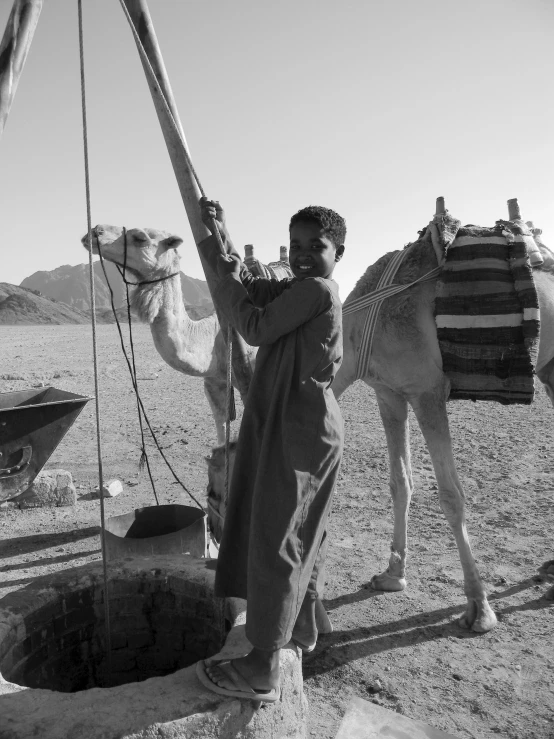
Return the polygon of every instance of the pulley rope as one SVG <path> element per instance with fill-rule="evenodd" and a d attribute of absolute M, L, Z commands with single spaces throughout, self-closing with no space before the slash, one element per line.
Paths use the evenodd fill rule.
<path fill-rule="evenodd" d="M 130 26 L 142 61 L 149 80 L 159 97 L 173 129 L 181 143 L 187 165 L 195 180 L 202 197 L 206 196 L 198 175 L 195 169 L 179 128 L 151 64 L 130 14 L 123 0 L 119 1 Z M 227 374 L 227 398 L 226 421 L 225 462 L 225 501 L 228 497 L 229 487 L 229 463 L 231 406 L 233 394 L 232 385 L 232 369 L 228 369 Z M 232 368 L 232 351 L 233 327 L 228 323 L 227 334 L 228 356 L 228 365 Z M 222 254 L 227 255 L 215 218 L 212 224 L 212 230 Z"/>
<path fill-rule="evenodd" d="M 123 354 L 130 374 L 133 387 L 141 411 L 147 426 L 158 451 L 175 479 L 201 510 L 206 511 L 201 504 L 179 478 L 160 446 L 145 409 L 138 388 L 136 377 L 133 372 L 133 367 L 128 357 L 122 332 L 115 306 L 114 294 L 105 269 L 104 260 L 99 249 L 100 261 L 104 274 L 110 295 L 110 299 L 112 310 L 119 335 Z"/>
<path fill-rule="evenodd" d="M 98 470 L 101 520 L 101 540 L 104 592 L 104 605 L 107 661 L 109 674 L 111 674 L 111 638 L 106 549 L 105 524 L 105 512 L 103 488 L 102 445 L 100 425 L 100 415 L 98 369 L 98 359 L 96 325 L 96 310 L 91 235 L 92 230 L 88 145 L 84 64 L 84 51 L 82 13 L 82 0 L 78 0 L 78 19 L 82 116 L 85 180 L 89 257 L 89 272 L 91 299 L 93 356 L 97 444 Z"/>
<path fill-rule="evenodd" d="M 126 294 L 127 312 L 129 335 L 129 340 L 131 349 L 132 363 L 132 375 L 137 405 L 137 412 L 141 436 L 141 456 L 139 462 L 139 473 L 145 463 L 146 465 L 152 489 L 157 505 L 160 505 L 159 501 L 145 445 L 144 432 L 140 403 L 140 396 L 138 390 L 138 381 L 137 377 L 133 338 L 131 325 L 132 326 L 129 295 L 129 286 L 127 280 L 124 279 Z M 127 233 L 124 227 L 124 235 L 125 243 L 123 273 L 125 274 L 127 266 Z M 113 312 L 117 323 L 118 321 L 117 313 Z M 102 266 L 104 271 L 104 264 Z"/>

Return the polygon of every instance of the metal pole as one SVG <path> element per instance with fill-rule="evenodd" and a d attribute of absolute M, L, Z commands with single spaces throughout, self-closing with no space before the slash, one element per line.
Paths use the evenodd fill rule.
<path fill-rule="evenodd" d="M 3 132 L 18 84 L 30 47 L 44 0 L 15 0 L 6 27 L 0 46 L 0 137 Z"/>

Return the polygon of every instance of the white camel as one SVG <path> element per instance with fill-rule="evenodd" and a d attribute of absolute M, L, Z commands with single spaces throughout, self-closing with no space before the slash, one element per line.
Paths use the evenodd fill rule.
<path fill-rule="evenodd" d="M 371 356 L 362 378 L 375 392 L 386 436 L 390 463 L 390 488 L 393 502 L 394 526 L 388 570 L 372 579 L 372 585 L 376 590 L 393 591 L 403 590 L 406 585 L 405 574 L 408 512 L 413 489 L 409 443 L 408 404 L 412 406 L 430 453 L 436 477 L 440 504 L 456 540 L 463 571 L 467 608 L 459 623 L 477 632 L 489 631 L 497 622 L 490 606 L 472 554 L 465 522 L 463 489 L 456 470 L 446 406 L 449 390 L 449 381 L 443 372 L 434 314 L 436 279 L 413 286 L 383 302 L 374 334 Z M 541 331 L 537 364 L 537 374 L 554 404 L 554 254 L 541 244 L 544 265 L 533 270 L 540 306 Z M 344 361 L 332 385 L 338 398 L 356 379 L 357 348 L 360 347 L 366 311 L 343 316 Z M 437 258 L 429 235 L 412 246 L 393 281 L 399 284 L 410 283 L 437 267 Z M 385 267 L 393 256 L 391 252 L 378 260 L 360 279 L 346 302 L 374 291 Z"/>
<path fill-rule="evenodd" d="M 149 324 L 156 349 L 166 363 L 176 370 L 185 374 L 204 378 L 204 390 L 214 418 L 218 443 L 223 444 L 225 437 L 226 405 L 226 369 L 227 353 L 224 339 L 216 314 L 197 320 L 191 319 L 184 308 L 180 277 L 180 258 L 176 249 L 182 242 L 181 237 L 155 229 L 133 228 L 125 231 L 121 226 L 97 225 L 92 232 L 92 251 L 97 255 L 100 249 L 103 258 L 125 268 L 129 281 L 138 284 L 131 289 L 131 305 L 142 320 Z M 256 352 L 255 348 L 248 348 L 248 359 L 253 364 Z M 88 235 L 80 240 L 87 247 Z"/>
<path fill-rule="evenodd" d="M 371 580 L 375 590 L 396 591 L 406 588 L 407 519 L 413 488 L 409 448 L 408 403 L 412 406 L 428 447 L 436 475 L 440 504 L 455 537 L 463 570 L 467 607 L 460 624 L 477 632 L 486 632 L 494 627 L 496 618 L 490 606 L 471 551 L 465 522 L 463 489 L 456 470 L 446 408 L 450 384 L 443 371 L 434 315 L 436 278 L 387 299 L 382 305 L 374 335 L 372 352 L 362 380 L 375 390 L 387 441 L 390 463 L 390 483 L 394 512 L 394 527 L 389 564 L 386 571 Z M 192 322 L 183 307 L 179 278 L 168 276 L 179 271 L 179 259 L 175 249 L 182 241 L 179 237 L 151 229 L 132 229 L 127 232 L 127 268 L 137 281 L 162 280 L 136 287 L 131 301 L 140 316 L 150 324 L 156 348 L 169 365 L 187 374 L 204 377 L 205 389 L 216 422 L 218 441 L 222 444 L 225 413 L 225 346 L 216 316 Z M 544 264 L 534 272 L 541 313 L 541 334 L 536 371 L 554 404 L 554 254 L 541 244 Z M 333 385 L 336 396 L 340 396 L 356 379 L 356 362 L 365 320 L 365 310 L 345 316 L 343 325 L 344 347 L 343 363 Z M 412 282 L 437 267 L 437 257 L 429 237 L 413 244 L 394 280 L 399 284 Z M 123 228 L 103 225 L 93 229 L 93 251 L 122 266 L 125 262 Z M 368 268 L 346 302 L 373 291 L 385 267 L 394 256 L 390 252 Z M 252 348 L 249 358 L 254 363 L 256 350 Z"/>

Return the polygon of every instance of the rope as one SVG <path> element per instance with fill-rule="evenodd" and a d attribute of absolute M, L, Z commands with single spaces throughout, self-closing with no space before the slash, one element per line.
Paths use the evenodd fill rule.
<path fill-rule="evenodd" d="M 93 355 L 97 446 L 99 487 L 100 494 L 101 540 L 104 592 L 104 606 L 108 673 L 111 674 L 111 636 L 106 551 L 105 522 L 105 511 L 103 489 L 102 445 L 100 425 L 100 415 L 98 371 L 98 359 L 96 325 L 96 308 L 94 284 L 94 276 L 92 256 L 92 233 L 88 143 L 84 65 L 84 52 L 82 10 L 82 0 L 78 0 L 78 18 L 80 65 L 81 93 L 85 179 L 86 204 L 89 254 L 89 275 L 91 298 Z"/>
<path fill-rule="evenodd" d="M 228 329 L 228 333 L 227 350 L 228 348 L 227 363 L 226 392 L 226 424 L 225 447 L 225 468 L 224 491 L 224 499 L 225 505 L 227 505 L 229 490 L 229 471 L 230 441 L 230 433 L 232 410 L 231 405 L 233 404 L 232 367 L 232 329 L 230 323 Z"/>
<path fill-rule="evenodd" d="M 125 358 L 131 378 L 134 390 L 138 400 L 142 414 L 158 451 L 172 474 L 175 480 L 185 491 L 202 511 L 206 512 L 201 504 L 179 478 L 164 453 L 158 442 L 157 438 L 149 420 L 140 395 L 136 381 L 133 375 L 133 370 L 128 357 L 122 332 L 115 306 L 114 294 L 105 269 L 104 262 L 100 248 L 99 251 L 100 260 L 110 295 L 110 299 L 112 310 L 119 335 L 123 354 Z"/>
<path fill-rule="evenodd" d="M 147 469 L 152 489 L 157 505 L 160 505 L 149 461 L 146 451 L 142 418 L 139 399 L 138 384 L 136 369 L 136 365 L 132 332 L 132 324 L 129 294 L 129 285 L 124 276 L 126 295 L 128 325 L 132 362 L 132 375 L 137 403 L 137 412 L 139 423 L 141 438 L 141 456 L 139 462 L 139 473 L 145 464 Z M 127 266 L 127 231 L 125 226 L 123 230 L 124 236 L 124 255 L 123 276 L 125 275 Z M 118 321 L 116 313 L 116 323 Z"/>
<path fill-rule="evenodd" d="M 430 281 L 439 275 L 443 267 L 437 267 L 411 283 L 399 285 L 398 284 L 382 286 L 371 292 L 344 305 L 342 311 L 343 316 L 359 311 L 377 302 L 381 302 L 388 297 L 398 293 L 413 286 L 418 283 Z M 404 251 L 397 254 L 403 255 Z"/>

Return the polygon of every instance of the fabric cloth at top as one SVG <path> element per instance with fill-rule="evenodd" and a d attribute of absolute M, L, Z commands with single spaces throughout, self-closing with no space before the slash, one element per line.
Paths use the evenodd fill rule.
<path fill-rule="evenodd" d="M 268 279 L 281 280 L 294 277 L 288 261 L 269 262 L 266 266 L 254 257 L 249 259 L 245 257 L 245 264 L 253 276 L 260 277 Z"/>
<path fill-rule="evenodd" d="M 336 282 L 323 278 L 289 279 L 280 281 L 255 278 L 244 268 L 239 276 L 229 275 L 219 283 L 213 298 L 247 343 L 260 347 L 242 419 L 216 573 L 216 595 L 223 597 L 241 597 L 247 600 L 246 636 L 259 649 L 276 650 L 290 641 L 292 630 L 305 595 L 315 598 L 322 584 L 326 526 L 332 496 L 339 470 L 343 444 L 343 422 L 331 385 L 342 360 L 342 331 L 341 308 Z"/>
<path fill-rule="evenodd" d="M 454 241 L 447 250 L 445 264 L 437 282 L 435 317 L 444 370 L 451 383 L 450 399 L 492 400 L 505 404 L 530 404 L 534 394 L 534 369 L 538 348 L 539 326 L 539 306 L 529 256 L 537 248 L 525 224 L 499 220 L 493 229 L 470 225 L 460 228 Z"/>

